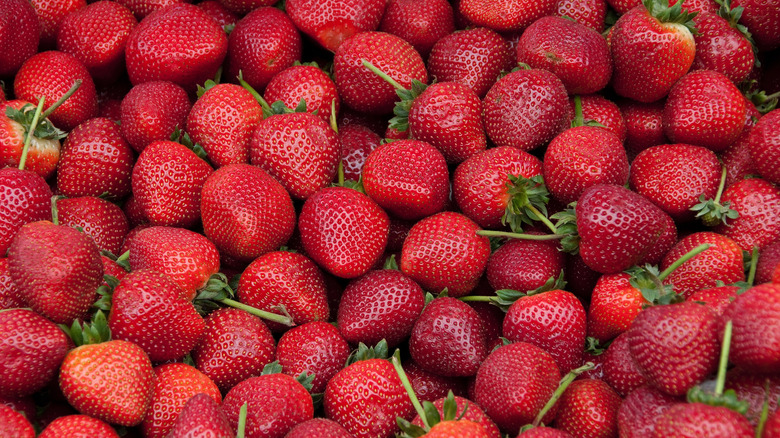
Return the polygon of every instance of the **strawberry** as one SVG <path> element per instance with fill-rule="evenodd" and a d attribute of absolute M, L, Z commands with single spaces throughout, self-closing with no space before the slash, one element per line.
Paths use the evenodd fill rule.
<path fill-rule="evenodd" d="M 541 287 L 551 278 L 557 277 L 564 268 L 565 254 L 560 251 L 558 245 L 554 242 L 517 239 L 511 239 L 502 245 L 492 253 L 488 261 L 486 273 L 490 285 L 494 290 L 509 289 L 523 292 L 530 291 Z"/>
<path fill-rule="evenodd" d="M 621 397 L 625 397 L 636 389 L 647 383 L 647 381 L 639 369 L 630 352 L 627 333 L 620 333 L 609 345 L 602 355 L 603 359 L 602 365 L 603 373 L 603 379 L 610 387 L 614 388 Z"/>
<path fill-rule="evenodd" d="M 733 11 L 723 6 L 720 11 L 724 16 L 712 13 L 700 13 L 694 19 L 698 33 L 694 35 L 696 50 L 692 70 L 712 70 L 723 74 L 734 83 L 738 84 L 747 78 L 753 68 L 756 60 L 751 42 L 739 29 L 734 15 L 730 15 Z"/>
<path fill-rule="evenodd" d="M 726 377 L 725 390 L 733 389 L 737 398 L 740 401 L 746 402 L 748 406 L 745 415 L 753 426 L 760 424 L 763 409 L 766 403 L 769 412 L 775 412 L 778 407 L 778 399 L 780 399 L 780 377 L 776 374 L 763 375 L 758 373 L 750 372 L 738 367 L 730 369 Z"/>
<path fill-rule="evenodd" d="M 369 128 L 365 126 L 357 124 L 351 124 L 339 127 L 339 137 L 342 145 L 341 158 L 341 163 L 343 168 L 344 178 L 347 181 L 358 181 L 361 175 L 365 160 L 372 150 L 379 146 L 381 138 Z"/>
<path fill-rule="evenodd" d="M 109 252 L 113 254 L 120 254 L 121 246 L 124 239 L 129 230 L 127 219 L 121 209 L 115 204 L 100 198 L 90 196 L 66 199 L 59 199 L 56 204 L 58 217 L 61 224 L 75 228 L 81 228 L 85 234 L 94 240 L 99 250 Z"/>
<path fill-rule="evenodd" d="M 620 109 L 616 103 L 598 94 L 590 94 L 588 95 L 579 96 L 582 109 L 583 121 L 587 123 L 593 121 L 603 125 L 603 127 L 611 131 L 624 143 L 627 136 L 626 120 L 624 118 Z M 576 115 L 576 97 L 569 99 L 572 118 Z"/>
<path fill-rule="evenodd" d="M 299 423 L 313 418 L 313 404 L 312 397 L 306 388 L 293 377 L 285 374 L 267 374 L 247 379 L 233 387 L 225 396 L 222 407 L 231 425 L 235 428 L 239 422 L 239 411 L 242 405 L 247 404 L 246 433 L 247 438 L 283 438 L 292 427 Z"/>
<path fill-rule="evenodd" d="M 590 297 L 590 304 L 588 310 L 588 336 L 592 337 L 603 343 L 628 330 L 636 316 L 648 302 L 643 296 L 640 290 L 631 284 L 631 274 L 619 273 L 603 275 L 598 279 Z"/>
<path fill-rule="evenodd" d="M 780 239 L 779 239 L 767 245 L 761 250 L 757 264 L 755 280 L 754 284 L 759 284 L 769 282 L 771 283 L 773 272 L 780 263 Z"/>
<path fill-rule="evenodd" d="M 436 400 L 446 398 L 450 391 L 458 398 L 466 394 L 466 379 L 441 376 L 424 370 L 412 361 L 409 360 L 403 363 L 403 368 L 415 393 L 420 400 Z M 476 408 L 470 406 L 470 412 Z M 483 412 L 483 417 L 486 417 Z"/>
<path fill-rule="evenodd" d="M 631 189 L 641 194 L 649 199 L 678 222 L 692 221 L 697 213 L 692 208 L 702 199 L 714 199 L 718 190 L 722 167 L 716 155 L 708 148 L 686 144 L 665 144 L 650 147 L 640 152 L 632 161 L 629 182 Z"/>
<path fill-rule="evenodd" d="M 769 373 L 775 371 L 780 363 L 780 339 L 777 335 L 778 315 L 780 311 L 780 286 L 776 283 L 768 283 L 752 287 L 736 298 L 725 310 L 720 320 L 720 333 L 724 333 L 726 321 L 732 321 L 733 327 L 730 355 L 730 361 L 736 365 L 748 371 Z"/>
<path fill-rule="evenodd" d="M 613 71 L 612 86 L 618 95 L 642 102 L 653 102 L 666 96 L 672 87 L 690 68 L 693 62 L 695 53 L 695 44 L 692 32 L 693 27 L 692 15 L 682 10 L 680 4 L 670 7 L 657 0 L 644 0 L 643 4 L 635 7 L 621 16 L 610 31 L 610 45 L 613 61 Z"/>
<path fill-rule="evenodd" d="M 474 400 L 499 427 L 504 432 L 513 435 L 525 424 L 531 423 L 556 389 L 561 376 L 553 357 L 540 348 L 528 343 L 519 342 L 500 347 L 489 354 L 480 367 L 476 377 Z M 554 419 L 557 412 L 557 405 L 554 405 L 544 417 L 545 424 Z"/>
<path fill-rule="evenodd" d="M 68 415 L 57 418 L 46 426 L 38 437 L 49 438 L 58 438 L 68 436 L 74 437 L 79 436 L 96 436 L 108 438 L 119 438 L 117 432 L 107 423 L 96 418 L 85 415 Z"/>
<path fill-rule="evenodd" d="M 62 391 L 68 402 L 81 413 L 114 424 L 125 426 L 133 426 L 141 423 L 148 409 L 153 394 L 154 380 L 154 373 L 150 360 L 144 351 L 138 345 L 122 340 L 113 340 L 96 344 L 84 344 L 69 351 L 60 368 L 59 381 Z"/>
<path fill-rule="evenodd" d="M 672 406 L 682 399 L 671 396 L 648 385 L 643 385 L 636 389 L 626 396 L 618 409 L 618 428 L 620 435 L 629 438 L 652 438 L 656 420 Z"/>
<path fill-rule="evenodd" d="M 131 182 L 133 194 L 145 217 L 154 225 L 181 227 L 191 227 L 200 219 L 201 189 L 213 171 L 210 165 L 185 146 L 175 142 L 163 140 L 150 143 L 140 154 L 132 171 Z"/>
<path fill-rule="evenodd" d="M 522 428 L 517 438 L 572 438 L 572 435 L 568 433 L 561 430 L 549 427 L 539 426 L 541 427 L 536 427 L 523 431 Z"/>
<path fill-rule="evenodd" d="M 678 396 L 684 394 L 695 385 L 701 382 L 716 368 L 719 345 L 719 339 L 717 333 L 717 319 L 714 312 L 707 306 L 696 303 L 683 302 L 678 304 L 660 305 L 647 308 L 638 314 L 627 333 L 630 352 L 640 370 L 650 384 L 668 394 Z"/>
<path fill-rule="evenodd" d="M 201 194 L 201 211 L 204 233 L 217 247 L 222 255 L 228 255 L 242 261 L 250 261 L 263 254 L 277 249 L 288 241 L 295 225 L 295 212 L 289 195 L 280 184 L 260 168 L 246 164 L 234 164 L 219 168 L 204 182 Z"/>
<path fill-rule="evenodd" d="M 489 438 L 500 438 L 501 435 L 496 425 L 484 412 L 479 406 L 472 401 L 455 395 L 452 399 L 455 405 L 455 418 L 459 418 L 458 422 L 464 420 L 481 425 L 486 435 L 478 435 L 485 436 Z M 444 406 L 447 402 L 448 396 L 443 396 L 431 402 L 432 406 L 439 412 L 440 418 L 445 418 L 446 415 Z M 422 427 L 424 423 L 418 414 L 411 423 Z M 417 395 L 422 399 L 425 399 L 419 394 Z M 454 423 L 450 419 L 447 423 Z M 404 367 L 405 371 L 409 371 Z M 453 435 L 458 437 L 461 435 Z"/>
<path fill-rule="evenodd" d="M 332 0 L 293 0 L 285 5 L 285 9 L 298 29 L 315 40 L 319 44 L 331 52 L 335 52 L 346 39 L 358 33 L 377 30 L 380 23 L 387 4 L 382 0 L 354 0 L 347 2 Z"/>
<path fill-rule="evenodd" d="M 729 207 L 738 213 L 738 217 L 716 227 L 714 231 L 723 234 L 736 242 L 744 251 L 751 251 L 753 247 L 758 247 L 760 251 L 765 246 L 780 237 L 780 217 L 774 214 L 780 204 L 780 189 L 765 180 L 752 178 L 736 182 L 725 190 L 721 199 L 721 203 L 729 202 Z"/>
<path fill-rule="evenodd" d="M 761 118 L 751 132 L 748 144 L 748 149 L 753 160 L 753 164 L 757 173 L 767 180 L 776 184 L 780 184 L 780 172 L 777 167 L 780 166 L 780 138 L 777 134 L 780 123 L 780 110 L 773 110 Z"/>
<path fill-rule="evenodd" d="M 0 172 L 0 193 L 3 199 L 8 200 L 0 206 L 0 255 L 5 255 L 15 235 L 24 224 L 51 218 L 51 203 L 52 191 L 44 179 L 39 175 L 31 171 L 14 168 L 2 168 Z"/>
<path fill-rule="evenodd" d="M 430 431 L 423 436 L 433 438 L 447 438 L 451 437 L 466 438 L 488 438 L 490 437 L 484 427 L 478 423 L 468 420 L 461 419 L 457 420 L 443 420 L 431 427 Z"/>
<path fill-rule="evenodd" d="M 355 438 L 349 432 L 336 422 L 325 418 L 313 418 L 313 419 L 302 422 L 290 429 L 285 438 L 306 438 L 318 436 L 333 438 Z"/>
<path fill-rule="evenodd" d="M 703 303 L 712 308 L 718 316 L 721 316 L 730 303 L 736 298 L 740 289 L 738 286 L 727 286 L 718 286 L 710 288 L 701 289 L 689 295 L 686 299 L 688 301 L 698 302 Z"/>
<path fill-rule="evenodd" d="M 750 438 L 755 436 L 754 430 L 744 416 L 726 407 L 720 406 L 712 406 L 701 403 L 679 403 L 672 406 L 659 417 L 655 424 L 654 437 L 663 438 L 677 437 L 681 438 L 708 437 Z"/>
<path fill-rule="evenodd" d="M 303 99 L 306 103 L 306 112 L 315 113 L 326 122 L 330 121 L 332 104 L 338 115 L 341 100 L 338 94 L 335 84 L 329 75 L 315 65 L 292 65 L 273 76 L 265 89 L 264 97 L 267 102 L 281 101 L 287 108 L 295 108 Z"/>
<path fill-rule="evenodd" d="M 555 15 L 562 17 L 569 17 L 573 19 L 577 22 L 600 33 L 604 30 L 605 20 L 607 9 L 607 2 L 604 0 L 590 0 L 586 1 L 566 0 L 558 0 L 556 3 L 556 11 Z"/>
<path fill-rule="evenodd" d="M 221 403 L 222 397 L 215 383 L 205 375 L 192 366 L 181 363 L 170 363 L 154 368 L 154 388 L 150 406 L 141 427 L 145 437 L 154 438 L 161 438 L 166 437 L 172 428 L 176 419 L 189 399 L 198 394 L 205 393 L 217 403 Z"/>
<path fill-rule="evenodd" d="M 535 21 L 522 34 L 518 41 L 516 49 L 518 61 L 529 65 L 533 68 L 546 69 L 556 74 L 566 88 L 569 94 L 585 94 L 594 93 L 604 88 L 609 82 L 612 72 L 612 64 L 609 48 L 605 39 L 597 32 L 577 22 L 554 16 L 546 16 Z"/>
<path fill-rule="evenodd" d="M 397 99 L 395 87 L 364 66 L 364 60 L 375 66 L 395 81 L 403 88 L 410 89 L 413 79 L 427 84 L 428 80 L 425 65 L 420 55 L 409 43 L 394 35 L 382 32 L 362 32 L 347 39 L 339 46 L 334 58 L 334 79 L 343 103 L 354 110 L 374 114 L 387 114 L 391 112 Z"/>
<path fill-rule="evenodd" d="M 776 30 L 780 21 L 780 8 L 777 4 L 771 3 L 766 3 L 754 0 L 733 0 L 731 5 L 734 9 L 742 6 L 744 9 L 740 18 L 741 24 L 745 25 L 750 31 L 759 49 L 763 51 L 771 50 L 780 46 L 780 36 L 778 36 Z"/>
<path fill-rule="evenodd" d="M 0 258 L 0 310 L 19 308 L 24 308 L 26 304 L 13 282 L 10 275 L 9 262 L 7 257 Z"/>
<path fill-rule="evenodd" d="M 557 429 L 567 432 L 575 437 L 612 437 L 617 435 L 617 417 L 618 409 L 622 401 L 621 397 L 603 381 L 595 379 L 585 379 L 572 382 L 562 395 L 559 401 L 558 413 L 555 423 Z"/>
<path fill-rule="evenodd" d="M 299 325 L 283 334 L 278 343 L 276 351 L 276 358 L 283 369 L 284 373 L 294 377 L 304 374 L 314 374 L 311 393 L 323 393 L 329 380 L 345 365 L 350 353 L 349 346 L 336 327 L 323 321 L 316 321 Z"/>
<path fill-rule="evenodd" d="M 130 32 L 138 23 L 130 10 L 118 3 L 105 1 L 83 6 L 78 10 L 65 16 L 56 35 L 57 49 L 75 56 L 87 69 L 95 81 L 99 83 L 112 83 L 123 73 L 125 48 Z"/>
<path fill-rule="evenodd" d="M 5 77 L 13 76 L 27 59 L 36 54 L 40 38 L 40 24 L 35 9 L 29 1 L 23 0 L 3 0 L 0 4 L 0 44 L 2 48 L 0 58 L 0 76 Z"/>
<path fill-rule="evenodd" d="M 433 47 L 428 58 L 428 67 L 430 75 L 440 82 L 459 82 L 472 88 L 479 97 L 483 98 L 489 89 L 495 82 L 502 70 L 511 70 L 514 59 L 514 55 L 509 42 L 496 32 L 486 28 L 477 27 L 453 32 L 439 39 Z"/>
<path fill-rule="evenodd" d="M 79 11 L 87 6 L 87 0 L 68 0 L 62 1 L 40 0 L 31 0 L 30 2 L 34 7 L 40 27 L 40 36 L 39 49 L 46 50 L 53 48 L 57 41 L 58 33 L 65 17 L 70 14 Z"/>
<path fill-rule="evenodd" d="M 354 345 L 362 342 L 368 345 L 374 345 L 384 339 L 390 348 L 398 346 L 411 335 L 415 322 L 425 306 L 424 292 L 418 284 L 399 271 L 386 269 L 370 271 L 349 283 L 340 297 L 338 306 L 337 325 L 343 338 Z"/>
<path fill-rule="evenodd" d="M 551 140 L 562 130 L 566 122 L 566 115 L 568 104 L 566 88 L 556 75 L 546 70 L 532 69 L 514 71 L 501 78 L 493 85 L 485 96 L 483 104 L 483 118 L 487 135 L 497 146 L 512 146 L 527 151 L 534 149 Z"/>
<path fill-rule="evenodd" d="M 228 77 L 231 81 L 241 77 L 252 87 L 258 90 L 263 90 L 274 76 L 292 65 L 301 58 L 302 46 L 301 36 L 289 16 L 284 12 L 272 7 L 259 7 L 240 19 L 230 34 L 227 58 L 227 67 Z"/>
<path fill-rule="evenodd" d="M 219 4 L 236 14 L 244 15 L 256 8 L 266 6 L 272 6 L 277 0 L 219 0 Z"/>
<path fill-rule="evenodd" d="M 330 185 L 336 175 L 340 158 L 341 146 L 338 136 L 332 128 L 318 116 L 303 111 L 270 116 L 262 121 L 251 132 L 248 145 L 250 163 L 263 169 L 279 181 L 295 200 L 305 200 L 321 189 Z"/>
<path fill-rule="evenodd" d="M 521 32 L 540 18 L 549 15 L 553 15 L 556 9 L 556 0 L 548 0 L 531 1 L 525 0 L 501 0 L 497 1 L 477 0 L 460 0 L 459 6 L 459 12 L 474 25 L 486 27 L 499 32 Z"/>
<path fill-rule="evenodd" d="M 72 130 L 63 144 L 57 171 L 57 188 L 62 195 L 70 197 L 93 196 L 104 196 L 110 199 L 122 199 L 131 192 L 131 174 L 134 161 L 133 151 L 120 133 L 120 127 L 107 118 L 95 118 L 86 121 Z"/>
<path fill-rule="evenodd" d="M 211 434 L 209 436 L 215 438 L 234 438 L 236 435 L 225 414 L 217 401 L 210 395 L 203 393 L 199 393 L 189 398 L 184 405 L 172 426 L 169 433 L 168 438 L 183 438 L 195 436 L 198 434 Z"/>
<path fill-rule="evenodd" d="M 270 331 L 261 319 L 239 309 L 225 308 L 214 311 L 207 319 L 204 334 L 197 346 L 193 349 L 192 354 L 197 369 L 210 378 L 223 392 L 228 390 L 240 382 L 252 376 L 260 375 L 262 368 L 273 360 L 275 349 L 275 341 Z M 243 345 L 239 350 L 235 345 Z"/>
<path fill-rule="evenodd" d="M 489 240 L 485 237 L 476 235 L 476 231 L 480 229 L 477 224 L 460 213 L 452 212 L 442 212 L 419 221 L 413 226 L 403 244 L 400 263 L 401 271 L 426 289 L 438 293 L 447 287 L 449 296 L 456 297 L 464 296 L 475 288 L 480 277 L 485 270 L 490 253 Z"/>
<path fill-rule="evenodd" d="M 634 155 L 651 146 L 667 143 L 662 120 L 665 101 L 662 100 L 650 103 L 637 102 L 632 100 L 625 99 L 620 101 L 619 106 L 626 124 L 626 133 L 625 146 L 630 155 Z"/>
<path fill-rule="evenodd" d="M 298 224 L 304 251 L 325 271 L 342 278 L 355 278 L 364 274 L 379 260 L 386 246 L 389 226 L 389 220 L 386 213 L 369 197 L 355 190 L 343 187 L 329 187 L 320 190 L 306 200 L 301 211 Z M 340 223 L 339 227 L 332 227 L 332 223 Z"/>
<path fill-rule="evenodd" d="M 11 398 L 21 398 L 34 393 L 46 386 L 56 375 L 60 364 L 71 347 L 70 341 L 62 330 L 49 320 L 28 309 L 10 309 L 0 312 L 0 326 L 6 335 L 0 344 L 0 370 L 0 396 Z"/>
<path fill-rule="evenodd" d="M 191 300 L 196 296 L 196 292 L 206 286 L 210 277 L 218 272 L 220 267 L 219 254 L 215 245 L 204 236 L 189 230 L 181 228 L 157 226 L 152 226 L 141 230 L 131 238 L 129 245 L 129 264 L 132 271 L 143 269 L 152 269 L 164 274 L 176 283 L 184 292 L 186 297 Z"/>
<path fill-rule="evenodd" d="M 186 292 L 167 276 L 151 269 L 136 269 L 124 276 L 114 290 L 108 322 L 113 338 L 132 342 L 141 347 L 152 361 L 157 362 L 171 361 L 181 358 L 193 349 L 205 331 L 205 322 L 190 301 Z M 155 326 L 155 330 L 147 330 Z"/>
<path fill-rule="evenodd" d="M 186 129 L 193 143 L 197 143 L 204 149 L 212 163 L 217 167 L 235 163 L 249 163 L 249 141 L 253 130 L 262 119 L 262 109 L 249 91 L 235 84 L 217 84 L 205 91 L 194 104 L 187 117 Z"/>
<path fill-rule="evenodd" d="M 780 435 L 780 410 L 775 410 L 774 414 L 770 414 L 765 424 L 764 431 L 762 438 L 771 438 Z"/>
<path fill-rule="evenodd" d="M 70 324 L 74 319 L 83 317 L 90 308 L 95 298 L 95 291 L 102 281 L 103 269 L 99 251 L 93 240 L 84 234 L 68 226 L 54 224 L 48 221 L 39 221 L 24 225 L 17 233 L 10 245 L 8 255 L 11 278 L 24 299 L 34 311 L 57 323 Z"/>
<path fill-rule="evenodd" d="M 150 142 L 169 139 L 177 127 L 184 127 L 191 105 L 187 92 L 180 86 L 168 81 L 149 81 L 135 86 L 126 94 L 121 103 L 120 128 L 123 136 L 136 152 L 141 152 Z"/>
<path fill-rule="evenodd" d="M 4 437 L 11 438 L 35 438 L 36 435 L 35 430 L 29 420 L 21 413 L 4 404 L 0 403 L 0 432 Z"/>
<path fill-rule="evenodd" d="M 133 85 L 158 80 L 173 82 L 188 90 L 194 91 L 196 84 L 202 84 L 207 79 L 213 77 L 225 58 L 228 48 L 228 39 L 222 29 L 211 17 L 198 7 L 185 3 L 175 3 L 160 8 L 151 13 L 143 21 L 133 28 L 127 39 L 125 50 L 125 58 L 129 79 Z"/>
<path fill-rule="evenodd" d="M 12 100 L 0 105 L 3 111 L 0 115 L 0 165 L 4 167 L 9 166 L 18 167 L 22 159 L 25 143 L 36 108 L 28 102 L 20 100 Z M 45 179 L 49 179 L 55 171 L 61 155 L 60 139 L 64 137 L 65 133 L 53 126 L 47 118 L 39 122 L 32 134 L 26 157 L 25 168 L 36 173 Z"/>
<path fill-rule="evenodd" d="M 224 29 L 229 25 L 235 25 L 239 19 L 238 15 L 234 13 L 219 1 L 215 0 L 207 0 L 199 3 L 197 5 L 213 18 Z M 266 3 L 261 6 L 268 6 Z M 229 1 L 224 1 L 224 3 L 229 3 Z"/>
<path fill-rule="evenodd" d="M 390 33 L 400 37 L 410 43 L 420 53 L 423 58 L 427 57 L 435 43 L 441 38 L 452 33 L 455 29 L 453 9 L 449 2 L 442 0 L 429 0 L 420 2 L 411 0 L 390 0 L 387 5 L 379 27 L 380 31 Z"/>

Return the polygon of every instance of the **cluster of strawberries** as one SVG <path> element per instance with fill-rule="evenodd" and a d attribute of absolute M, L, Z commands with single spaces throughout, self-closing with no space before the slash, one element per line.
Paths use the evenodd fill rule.
<path fill-rule="evenodd" d="M 643 437 L 780 438 L 780 119 L 780 2 L 761 0 L 593 0 L 0 0 L 0 395 L 0 438 L 142 437 L 359 438 Z"/>

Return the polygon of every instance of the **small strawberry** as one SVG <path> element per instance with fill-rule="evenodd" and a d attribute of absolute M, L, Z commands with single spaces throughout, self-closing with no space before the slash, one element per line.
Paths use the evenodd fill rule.
<path fill-rule="evenodd" d="M 583 117 L 583 121 L 587 124 L 592 121 L 602 125 L 605 128 L 611 131 L 623 142 L 625 142 L 627 135 L 626 121 L 618 105 L 614 102 L 598 94 L 591 94 L 587 95 L 579 96 Z M 576 116 L 576 108 L 577 96 L 569 99 L 572 119 Z"/>
<path fill-rule="evenodd" d="M 364 125 L 356 124 L 349 124 L 339 127 L 338 133 L 342 147 L 341 156 L 341 163 L 343 168 L 344 178 L 347 181 L 359 181 L 365 161 L 370 152 L 379 146 L 381 140 L 380 136 Z"/>
<path fill-rule="evenodd" d="M 314 374 L 311 393 L 323 393 L 329 380 L 339 371 L 343 368 L 350 354 L 349 346 L 336 327 L 323 321 L 316 321 L 300 325 L 285 332 L 279 340 L 276 351 L 276 359 L 282 367 L 284 373 L 296 377 L 302 374 L 308 375 Z"/>
<path fill-rule="evenodd" d="M 565 254 L 560 251 L 558 246 L 555 242 L 534 240 L 512 239 L 502 245 L 492 253 L 488 261 L 486 273 L 490 285 L 494 290 L 509 289 L 522 292 L 531 291 L 541 287 L 551 278 L 557 277 L 564 268 Z"/>
<path fill-rule="evenodd" d="M 455 29 L 453 7 L 447 0 L 429 0 L 425 1 L 403 0 L 390 0 L 387 5 L 379 27 L 380 31 L 390 33 L 402 38 L 411 44 L 420 53 L 423 58 L 427 57 L 435 43 L 441 38 L 452 33 Z"/>
<path fill-rule="evenodd" d="M 604 31 L 605 20 L 607 9 L 607 2 L 604 0 L 589 0 L 585 1 L 571 0 L 558 0 L 556 3 L 556 11 L 555 15 L 562 17 L 569 17 L 573 19 L 577 22 L 600 33 Z"/>
<path fill-rule="evenodd" d="M 340 99 L 335 84 L 329 75 L 316 65 L 294 65 L 283 70 L 273 76 L 265 89 L 264 95 L 265 101 L 273 103 L 280 100 L 287 108 L 295 108 L 303 99 L 306 103 L 306 112 L 315 113 L 326 122 L 330 121 L 332 105 L 337 115 L 340 108 Z"/>
<path fill-rule="evenodd" d="M 473 24 L 477 26 L 486 27 L 499 32 L 521 32 L 533 23 L 542 17 L 555 14 L 556 6 L 556 0 L 541 0 L 537 1 L 521 0 L 500 0 L 496 1 L 480 0 L 460 0 L 458 7 L 461 14 Z"/>
<path fill-rule="evenodd" d="M 618 409 L 617 419 L 620 436 L 628 438 L 652 438 L 655 427 L 656 420 L 672 406 L 681 401 L 681 397 L 673 397 L 649 385 L 643 385 L 636 389 L 626 396 Z"/>
<path fill-rule="evenodd" d="M 755 432 L 745 417 L 739 413 L 722 406 L 712 406 L 701 403 L 679 403 L 672 406 L 659 417 L 655 424 L 654 438 L 696 438 L 700 437 L 725 438 L 751 438 L 755 436 Z"/>
<path fill-rule="evenodd" d="M 780 318 L 776 315 L 780 314 L 780 286 L 776 283 L 768 283 L 752 287 L 736 298 L 725 310 L 720 320 L 720 333 L 724 333 L 726 321 L 731 321 L 733 325 L 733 332 L 729 359 L 733 363 L 748 371 L 770 373 L 776 370 L 780 361 L 780 339 L 777 328 Z"/>
<path fill-rule="evenodd" d="M 80 436 L 91 436 L 107 438 L 119 438 L 117 432 L 107 423 L 96 418 L 85 415 L 65 415 L 57 418 L 46 426 L 41 432 L 39 437 L 48 438 L 59 438 L 69 436 L 73 437 Z"/>
<path fill-rule="evenodd" d="M 753 164 L 757 173 L 767 180 L 775 184 L 780 184 L 780 172 L 777 167 L 780 167 L 780 136 L 777 135 L 780 124 L 780 110 L 773 110 L 762 117 L 758 122 L 751 132 L 748 144 L 748 149 L 753 160 Z"/>
<path fill-rule="evenodd" d="M 5 437 L 10 438 L 35 438 L 36 434 L 32 424 L 30 422 L 23 414 L 0 402 L 0 434 Z"/>
<path fill-rule="evenodd" d="M 754 246 L 760 249 L 780 237 L 780 218 L 774 213 L 780 205 L 780 189 L 764 179 L 752 178 L 736 182 L 725 190 L 721 199 L 722 204 L 728 202 L 730 208 L 736 211 L 739 216 L 735 219 L 730 219 L 727 224 L 720 224 L 713 230 L 732 239 L 745 251 L 751 251 Z"/>
<path fill-rule="evenodd" d="M 616 436 L 618 431 L 617 418 L 618 409 L 622 401 L 621 397 L 608 385 L 603 381 L 595 379 L 585 379 L 572 382 L 562 395 L 558 403 L 558 412 L 555 423 L 555 428 L 569 433 L 574 437 L 606 438 Z"/>
<path fill-rule="evenodd" d="M 169 140 L 176 127 L 183 128 L 191 108 L 191 104 L 187 92 L 180 86 L 170 81 L 149 81 L 135 86 L 126 94 L 121 103 L 120 127 L 122 135 L 136 152 L 141 152 L 150 142 L 162 140 Z"/>
<path fill-rule="evenodd" d="M 323 47 L 332 52 L 336 52 L 343 41 L 358 33 L 376 30 L 379 26 L 386 7 L 386 2 L 382 0 L 354 0 L 347 2 L 332 0 L 293 0 L 285 5 L 285 9 L 298 29 L 312 38 Z"/>
<path fill-rule="evenodd" d="M 25 159 L 25 168 L 36 173 L 45 179 L 49 179 L 56 169 L 61 156 L 60 139 L 64 137 L 65 133 L 57 128 L 47 119 L 41 120 L 32 131 L 31 125 L 35 112 L 35 107 L 28 102 L 20 100 L 13 100 L 0 104 L 2 111 L 0 115 L 0 166 L 18 167 L 22 160 L 25 148 L 25 143 L 29 133 L 30 140 Z"/>
<path fill-rule="evenodd" d="M 41 29 L 35 9 L 29 1 L 23 0 L 3 0 L 0 4 L 0 39 L 0 45 L 3 49 L 0 56 L 0 77 L 12 77 L 26 60 L 36 54 L 39 43 Z"/>
<path fill-rule="evenodd" d="M 632 356 L 631 355 L 628 340 L 628 335 L 625 333 L 620 333 L 609 345 L 602 355 L 603 359 L 602 365 L 603 373 L 603 379 L 610 387 L 614 388 L 621 397 L 625 397 L 636 389 L 647 383 L 646 379 L 642 374 Z"/>
<path fill-rule="evenodd" d="M 424 370 L 417 365 L 413 361 L 409 360 L 403 363 L 404 370 L 415 393 L 420 400 L 436 400 L 446 398 L 450 391 L 458 398 L 466 395 L 466 379 L 441 376 Z M 470 412 L 475 410 L 474 406 L 470 406 Z"/>

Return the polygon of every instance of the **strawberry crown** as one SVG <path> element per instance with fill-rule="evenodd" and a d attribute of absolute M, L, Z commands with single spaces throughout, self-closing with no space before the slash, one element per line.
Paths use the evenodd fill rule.
<path fill-rule="evenodd" d="M 397 95 L 401 100 L 396 102 L 393 111 L 395 115 L 389 122 L 389 127 L 403 133 L 409 129 L 408 118 L 411 107 L 414 100 L 427 89 L 427 85 L 416 79 L 412 79 L 410 89 L 406 89 L 394 79 L 367 60 L 363 59 L 362 64 L 368 69 L 394 87 Z"/>
<path fill-rule="evenodd" d="M 519 291 L 511 289 L 501 289 L 496 291 L 494 296 L 484 296 L 472 295 L 459 298 L 462 302 L 488 302 L 500 308 L 504 311 L 508 311 L 509 307 L 518 300 L 524 297 L 535 295 L 555 290 L 564 290 L 566 283 L 564 279 L 564 272 L 562 269 L 557 277 L 551 277 L 541 286 L 535 289 L 527 291 Z"/>
<path fill-rule="evenodd" d="M 694 18 L 699 12 L 689 12 L 682 8 L 682 0 L 677 1 L 674 6 L 669 6 L 669 0 L 643 0 L 643 4 L 651 16 L 663 23 L 676 23 L 681 24 L 687 28 L 692 34 L 697 35 L 697 30 L 695 26 Z"/>

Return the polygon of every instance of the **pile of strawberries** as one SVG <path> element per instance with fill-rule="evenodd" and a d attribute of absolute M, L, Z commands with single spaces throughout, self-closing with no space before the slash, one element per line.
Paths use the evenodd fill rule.
<path fill-rule="evenodd" d="M 0 0 L 0 414 L 0 437 L 248 437 L 252 438 L 531 437 L 780 438 L 780 108 L 780 2 L 758 0 L 574 0 Z"/>

